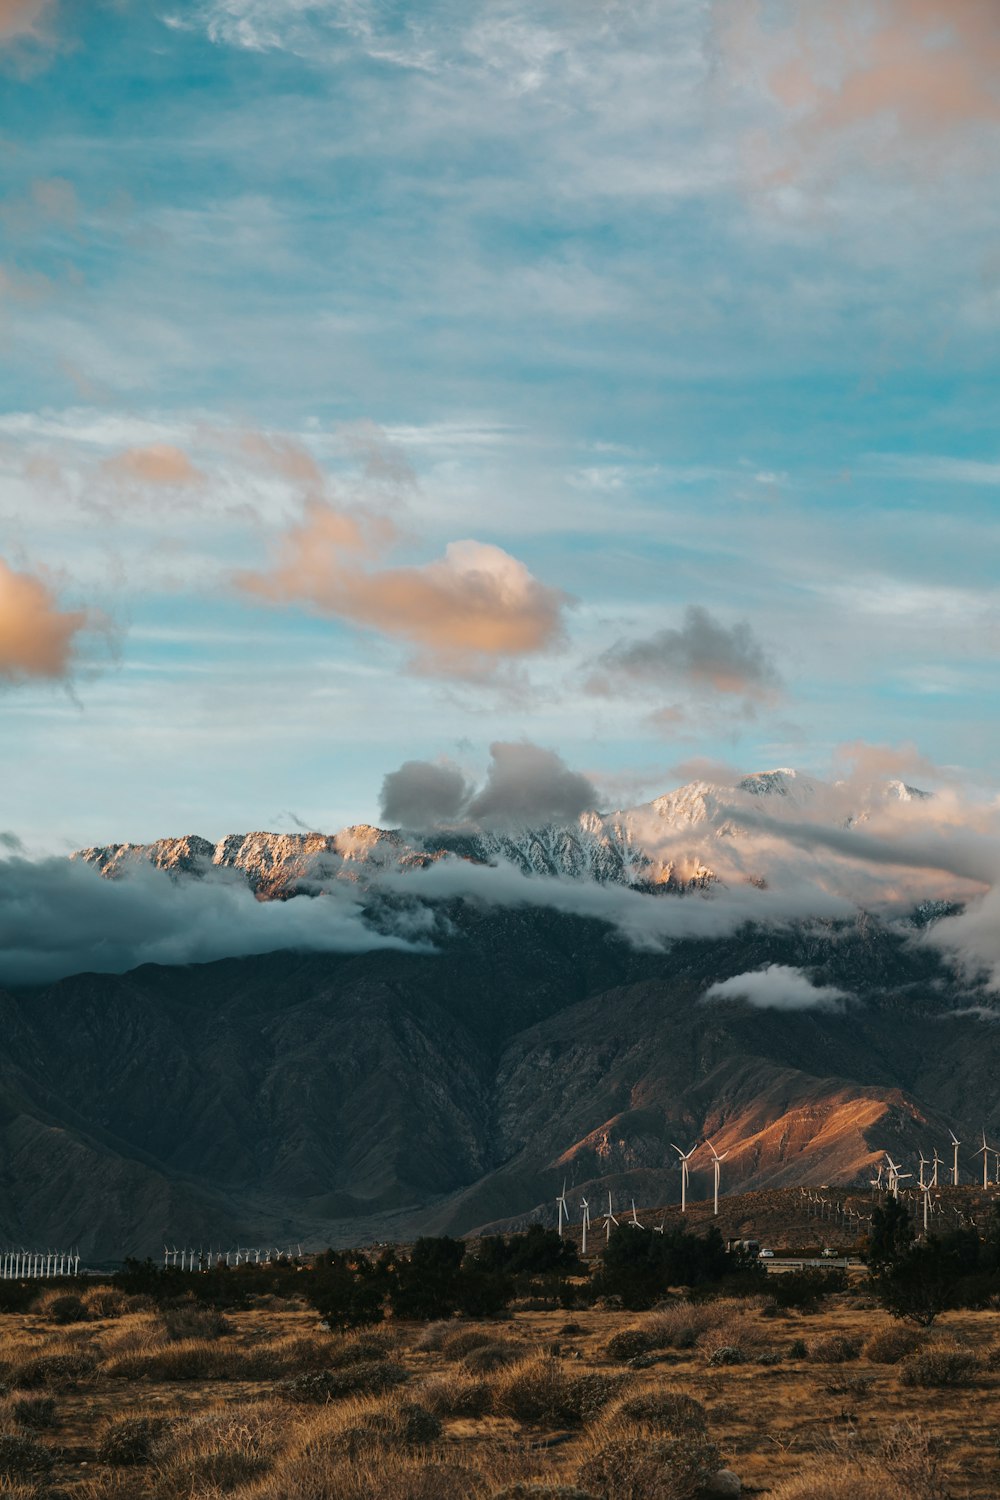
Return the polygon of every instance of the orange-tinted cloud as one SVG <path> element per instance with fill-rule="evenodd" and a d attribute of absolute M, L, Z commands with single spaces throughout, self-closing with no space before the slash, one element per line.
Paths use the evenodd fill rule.
<path fill-rule="evenodd" d="M 198 485 L 204 482 L 204 475 L 181 449 L 168 444 L 153 444 L 126 450 L 105 464 L 106 471 L 114 477 L 147 485 L 174 487 Z"/>
<path fill-rule="evenodd" d="M 800 120 L 807 133 L 836 132 L 888 119 L 903 136 L 937 134 L 950 127 L 1000 120 L 1000 8 L 995 0 L 813 0 L 807 5 L 798 0 L 742 0 L 740 6 L 717 0 L 716 10 L 730 75 L 762 77 L 771 94 Z"/>
<path fill-rule="evenodd" d="M 34 678 L 56 679 L 69 675 L 77 636 L 91 622 L 86 610 L 64 611 L 59 608 L 52 590 L 40 579 L 32 575 L 15 571 L 0 558 L 0 681 L 19 682 Z"/>
<path fill-rule="evenodd" d="M 505 659 L 542 651 L 560 638 L 567 596 L 535 579 L 525 565 L 498 547 L 467 539 L 449 544 L 442 558 L 416 567 L 372 568 L 370 559 L 384 550 L 390 539 L 384 522 L 338 508 L 320 499 L 306 503 L 304 521 L 286 533 L 277 565 L 270 572 L 240 574 L 235 582 L 243 590 L 274 602 L 305 604 L 313 609 L 410 642 L 418 649 L 417 665 L 423 670 L 472 676 Z"/>
<path fill-rule="evenodd" d="M 44 23 L 53 11 L 58 0 L 0 0 L 0 43 L 23 38 L 39 38 L 45 35 Z"/>

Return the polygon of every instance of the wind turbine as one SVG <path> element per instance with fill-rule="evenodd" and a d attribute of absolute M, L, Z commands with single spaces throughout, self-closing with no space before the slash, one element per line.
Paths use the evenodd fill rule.
<path fill-rule="evenodd" d="M 952 1185 L 957 1187 L 959 1183 L 958 1149 L 961 1143 L 951 1130 L 949 1132 L 953 1145 Z"/>
<path fill-rule="evenodd" d="M 581 1201 L 582 1221 L 582 1240 L 581 1253 L 584 1257 L 587 1253 L 587 1235 L 589 1227 L 589 1204 L 586 1198 L 582 1197 Z"/>
<path fill-rule="evenodd" d="M 682 1193 L 681 1210 L 682 1214 L 686 1214 L 686 1200 L 689 1181 L 689 1161 L 698 1148 L 697 1143 L 685 1154 L 680 1147 L 672 1143 L 679 1156 L 682 1176 Z"/>
<path fill-rule="evenodd" d="M 564 1178 L 562 1193 L 557 1197 L 558 1217 L 558 1234 L 561 1239 L 563 1236 L 564 1223 L 569 1223 L 569 1217 L 568 1206 L 566 1200 L 566 1183 Z"/>
<path fill-rule="evenodd" d="M 982 1138 L 983 1144 L 973 1155 L 983 1155 L 983 1190 L 987 1190 L 989 1183 L 989 1154 L 992 1148 L 988 1146 L 985 1135 L 985 1129 L 983 1129 Z"/>
<path fill-rule="evenodd" d="M 919 1165 L 918 1186 L 922 1191 L 925 1186 L 925 1169 L 930 1164 L 921 1151 L 919 1158 Z"/>
<path fill-rule="evenodd" d="M 935 1147 L 932 1165 L 933 1168 L 931 1180 L 931 1187 L 938 1188 L 938 1170 L 940 1166 L 944 1165 L 943 1159 L 939 1157 Z"/>
<path fill-rule="evenodd" d="M 929 1228 L 929 1219 L 931 1204 L 931 1197 L 932 1189 L 931 1184 L 920 1184 L 923 1195 L 923 1233 L 926 1238 Z"/>
<path fill-rule="evenodd" d="M 892 1196 L 898 1198 L 899 1165 L 895 1164 L 888 1152 L 885 1153 L 888 1169 L 888 1189 Z"/>
<path fill-rule="evenodd" d="M 613 1214 L 612 1199 L 611 1191 L 609 1189 L 608 1198 L 608 1211 L 605 1220 L 606 1241 L 610 1241 L 611 1225 L 618 1227 L 618 1221 Z"/>
<path fill-rule="evenodd" d="M 709 1141 L 707 1143 L 712 1153 L 714 1178 L 714 1215 L 718 1216 L 718 1205 L 721 1169 L 721 1163 L 729 1154 L 728 1150 L 719 1155 L 716 1151 L 713 1144 Z"/>
<path fill-rule="evenodd" d="M 637 1216 L 636 1207 L 634 1198 L 631 1199 L 631 1218 L 630 1222 L 631 1226 L 641 1228 L 641 1224 Z"/>

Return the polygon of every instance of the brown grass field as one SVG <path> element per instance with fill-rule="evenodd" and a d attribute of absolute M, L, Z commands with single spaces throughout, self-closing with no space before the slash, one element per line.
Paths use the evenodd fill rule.
<path fill-rule="evenodd" d="M 0 1316 L 0 1494 L 14 1500 L 183 1500 L 487 1500 L 491 1497 L 595 1496 L 597 1500 L 689 1500 L 720 1466 L 735 1470 L 746 1494 L 773 1495 L 778 1500 L 921 1500 L 999 1495 L 1000 1329 L 995 1311 L 943 1316 L 928 1336 L 891 1321 L 858 1291 L 828 1297 L 818 1313 L 777 1313 L 764 1297 L 694 1304 L 677 1300 L 653 1313 L 517 1309 L 500 1321 L 386 1325 L 370 1333 L 343 1335 L 326 1331 L 306 1304 L 266 1299 L 251 1311 L 219 1314 L 184 1307 L 164 1313 L 95 1287 L 87 1295 L 91 1320 L 58 1327 L 42 1298 L 33 1313 Z"/>

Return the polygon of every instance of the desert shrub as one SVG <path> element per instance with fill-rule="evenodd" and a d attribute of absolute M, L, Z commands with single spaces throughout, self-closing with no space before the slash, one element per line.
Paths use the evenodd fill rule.
<path fill-rule="evenodd" d="M 36 1389 L 40 1387 L 58 1387 L 71 1384 L 94 1373 L 97 1367 L 97 1357 L 80 1350 L 33 1355 L 17 1362 L 10 1368 L 7 1378 L 12 1386 L 23 1389 Z"/>
<path fill-rule="evenodd" d="M 314 1445 L 307 1445 L 306 1451 L 346 1451 L 354 1455 L 370 1447 L 408 1448 L 425 1447 L 436 1442 L 441 1437 L 442 1425 L 439 1417 L 425 1406 L 411 1401 L 393 1402 L 352 1412 L 346 1425 Z"/>
<path fill-rule="evenodd" d="M 480 1329 L 470 1328 L 459 1328 L 447 1334 L 441 1343 L 440 1350 L 446 1358 L 458 1360 L 472 1351 L 492 1343 L 494 1336 Z"/>
<path fill-rule="evenodd" d="M 60 1325 L 67 1325 L 87 1321 L 90 1315 L 88 1307 L 81 1297 L 72 1293 L 63 1293 L 46 1299 L 44 1307 L 39 1309 L 48 1320 Z"/>
<path fill-rule="evenodd" d="M 144 1302 L 148 1299 L 130 1298 L 118 1288 L 103 1285 L 89 1288 L 83 1295 L 82 1299 L 91 1317 L 99 1319 L 115 1319 L 138 1309 L 129 1305 L 139 1299 Z M 149 1298 L 149 1307 L 154 1305 Z"/>
<path fill-rule="evenodd" d="M 796 1338 L 789 1343 L 788 1350 L 788 1357 L 794 1359 L 803 1359 L 807 1358 L 809 1353 L 808 1346 L 805 1340 L 801 1338 Z"/>
<path fill-rule="evenodd" d="M 203 1413 L 174 1428 L 167 1439 L 156 1444 L 157 1477 L 153 1487 L 154 1500 L 176 1500 L 224 1493 L 252 1482 L 267 1472 L 278 1447 L 275 1424 L 267 1406 L 249 1405 Z"/>
<path fill-rule="evenodd" d="M 718 1448 L 701 1433 L 656 1437 L 627 1433 L 613 1437 L 597 1446 L 580 1466 L 577 1477 L 580 1486 L 601 1495 L 604 1500 L 692 1500 L 721 1467 Z"/>
<path fill-rule="evenodd" d="M 491 1500 L 596 1500 L 596 1497 L 574 1485 L 554 1483 L 548 1483 L 544 1481 L 519 1481 L 493 1493 Z"/>
<path fill-rule="evenodd" d="M 98 1438 L 97 1455 L 102 1463 L 126 1466 L 147 1463 L 151 1458 L 155 1439 L 164 1427 L 164 1419 L 126 1414 L 109 1420 Z"/>
<path fill-rule="evenodd" d="M 579 1422 L 590 1423 L 611 1403 L 618 1399 L 632 1383 L 632 1376 L 594 1372 L 570 1377 L 567 1408 Z"/>
<path fill-rule="evenodd" d="M 15 1480 L 37 1477 L 48 1473 L 53 1465 L 53 1457 L 49 1450 L 32 1437 L 12 1433 L 0 1434 L 0 1479 Z"/>
<path fill-rule="evenodd" d="M 192 1339 L 214 1341 L 232 1330 L 230 1322 L 216 1309 L 189 1304 L 165 1310 L 162 1315 L 162 1324 L 168 1338 L 174 1342 Z"/>
<path fill-rule="evenodd" d="M 57 1425 L 56 1401 L 50 1396 L 33 1395 L 20 1397 L 12 1400 L 9 1407 L 10 1415 L 18 1425 L 34 1429 L 50 1429 Z"/>
<path fill-rule="evenodd" d="M 558 1361 L 542 1354 L 498 1373 L 493 1386 L 493 1409 L 499 1415 L 506 1415 L 523 1422 L 558 1425 L 576 1419 L 570 1392 L 570 1382 Z"/>
<path fill-rule="evenodd" d="M 397 1350 L 399 1343 L 397 1335 L 386 1329 L 366 1329 L 345 1334 L 332 1343 L 326 1341 L 320 1346 L 330 1364 L 339 1367 L 375 1359 L 386 1359 Z"/>
<path fill-rule="evenodd" d="M 432 1376 L 422 1383 L 418 1393 L 423 1403 L 436 1415 L 452 1418 L 481 1416 L 489 1410 L 492 1398 L 491 1386 L 484 1380 L 462 1370 L 454 1370 L 437 1376 Z"/>
<path fill-rule="evenodd" d="M 707 1428 L 707 1413 L 702 1403 L 688 1394 L 661 1388 L 636 1392 L 623 1398 L 608 1415 L 613 1420 L 623 1420 L 677 1434 L 689 1431 L 704 1432 Z"/>
<path fill-rule="evenodd" d="M 948 1387 L 965 1386 L 971 1384 L 982 1369 L 981 1363 L 974 1353 L 957 1345 L 943 1344 L 926 1346 L 907 1356 L 900 1364 L 899 1373 L 901 1383 L 910 1387 Z"/>
<path fill-rule="evenodd" d="M 922 1338 L 916 1331 L 897 1324 L 891 1324 L 875 1331 L 864 1343 L 861 1352 L 867 1359 L 874 1363 L 895 1365 L 922 1346 Z"/>
<path fill-rule="evenodd" d="M 442 1319 L 427 1323 L 418 1336 L 413 1346 L 416 1351 L 425 1352 L 439 1352 L 445 1340 L 454 1330 L 456 1324 L 450 1319 Z"/>
<path fill-rule="evenodd" d="M 730 1344 L 722 1344 L 712 1350 L 708 1357 L 708 1363 L 713 1366 L 728 1366 L 746 1363 L 746 1356 L 744 1352 L 739 1346 Z"/>
<path fill-rule="evenodd" d="M 809 1349 L 809 1357 L 813 1362 L 828 1363 L 843 1363 L 852 1361 L 858 1358 L 861 1352 L 862 1342 L 860 1338 L 842 1333 L 834 1333 L 813 1342 Z"/>
<path fill-rule="evenodd" d="M 828 1394 L 838 1396 L 849 1397 L 855 1400 L 863 1400 L 870 1396 L 874 1383 L 872 1376 L 857 1374 L 843 1374 L 823 1386 L 823 1390 Z"/>
<path fill-rule="evenodd" d="M 217 1347 L 212 1341 L 190 1339 L 159 1347 L 141 1347 L 133 1351 L 125 1350 L 110 1356 L 104 1363 L 104 1373 L 110 1378 L 133 1380 L 144 1377 L 160 1381 L 198 1381 L 227 1378 L 232 1371 L 233 1359 L 230 1351 Z"/>
<path fill-rule="evenodd" d="M 377 1394 L 405 1381 L 409 1377 L 405 1369 L 386 1360 L 366 1360 L 340 1368 L 306 1372 L 281 1382 L 277 1388 L 279 1394 L 292 1402 L 323 1403 L 348 1396 Z"/>
<path fill-rule="evenodd" d="M 768 1295 L 778 1310 L 796 1309 L 806 1311 L 815 1309 L 826 1296 L 845 1291 L 847 1284 L 846 1272 L 842 1270 L 828 1270 L 816 1268 L 807 1268 L 797 1271 L 783 1272 L 768 1278 Z"/>
<path fill-rule="evenodd" d="M 621 1362 L 634 1358 L 649 1351 L 653 1346 L 646 1331 L 638 1326 L 621 1330 L 612 1335 L 607 1344 L 605 1351 L 609 1358 Z"/>
<path fill-rule="evenodd" d="M 460 1368 L 471 1374 L 487 1374 L 531 1357 L 531 1350 L 529 1346 L 508 1341 L 502 1342 L 498 1341 L 474 1348 L 460 1361 Z"/>

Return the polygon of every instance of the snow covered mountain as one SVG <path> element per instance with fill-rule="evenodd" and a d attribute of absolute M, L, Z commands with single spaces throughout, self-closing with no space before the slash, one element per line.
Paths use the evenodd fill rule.
<path fill-rule="evenodd" d="M 115 878 L 136 862 L 147 861 L 162 869 L 197 875 L 212 867 L 241 872 L 261 899 L 280 898 L 343 880 L 374 885 L 385 872 L 421 868 L 449 857 L 492 866 L 505 861 L 527 875 L 560 877 L 674 891 L 704 888 L 727 878 L 725 841 L 753 842 L 753 819 L 763 813 L 770 821 L 811 819 L 832 826 L 848 827 L 867 822 L 878 808 L 894 802 L 918 801 L 929 795 L 894 779 L 853 796 L 843 784 L 824 783 L 787 768 L 752 773 L 729 785 L 696 780 L 640 806 L 608 813 L 586 811 L 572 824 L 549 824 L 538 828 L 458 827 L 421 834 L 357 824 L 333 834 L 256 832 L 228 835 L 215 843 L 195 835 L 161 839 L 149 844 L 120 844 L 82 849 L 76 856 Z"/>

